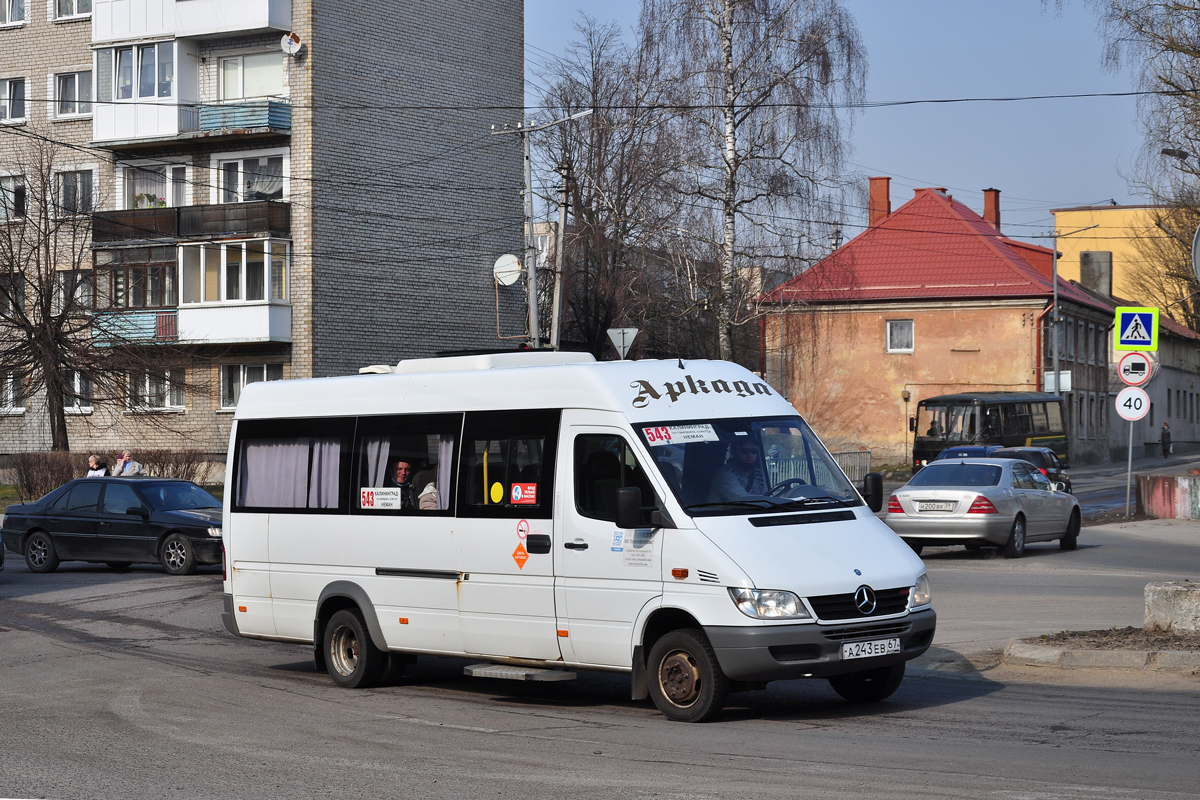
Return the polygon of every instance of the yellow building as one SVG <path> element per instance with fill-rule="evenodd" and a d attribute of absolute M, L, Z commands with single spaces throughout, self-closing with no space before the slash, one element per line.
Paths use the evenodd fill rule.
<path fill-rule="evenodd" d="M 1051 210 L 1055 220 L 1055 247 L 1061 254 L 1058 263 L 1059 277 L 1078 282 L 1091 289 L 1105 294 L 1156 306 L 1138 272 L 1146 263 L 1144 244 L 1139 245 L 1139 239 L 1165 239 L 1171 235 L 1155 224 L 1157 212 L 1162 210 L 1160 206 L 1134 205 L 1102 205 Z"/>

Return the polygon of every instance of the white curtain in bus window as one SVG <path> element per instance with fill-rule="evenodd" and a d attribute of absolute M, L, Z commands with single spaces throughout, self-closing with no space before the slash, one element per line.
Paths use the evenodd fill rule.
<path fill-rule="evenodd" d="M 243 442 L 238 485 L 238 505 L 247 508 L 338 508 L 339 472 L 342 442 L 340 438 L 299 438 L 287 438 L 248 440 Z"/>

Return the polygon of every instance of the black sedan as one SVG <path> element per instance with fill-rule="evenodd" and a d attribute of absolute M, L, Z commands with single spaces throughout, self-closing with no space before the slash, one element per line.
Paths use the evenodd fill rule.
<path fill-rule="evenodd" d="M 114 478 L 78 478 L 32 503 L 7 507 L 0 536 L 6 549 L 23 555 L 30 570 L 41 574 L 55 571 L 61 561 L 77 560 L 104 563 L 116 570 L 126 569 L 133 563 L 160 563 L 170 575 L 193 574 L 198 564 L 220 564 L 222 559 L 221 503 L 198 485 L 178 479 Z"/>
<path fill-rule="evenodd" d="M 1070 467 L 1065 462 L 1061 462 L 1056 454 L 1052 449 L 1043 447 L 1009 447 L 994 450 L 988 457 L 995 458 L 1020 459 L 1033 464 L 1050 481 L 1064 483 L 1066 493 L 1074 493 L 1070 477 L 1066 470 Z"/>

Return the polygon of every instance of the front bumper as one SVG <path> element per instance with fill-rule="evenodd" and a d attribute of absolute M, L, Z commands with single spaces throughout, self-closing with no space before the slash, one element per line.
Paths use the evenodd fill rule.
<path fill-rule="evenodd" d="M 197 563 L 207 565 L 221 564 L 222 560 L 222 540 L 219 538 L 213 538 L 198 539 L 194 538 L 191 540 Z"/>
<path fill-rule="evenodd" d="M 740 627 L 712 626 L 704 629 L 713 647 L 721 668 L 730 679 L 741 681 L 765 681 L 813 677 L 823 677 L 860 671 L 907 661 L 922 655 L 932 643 L 936 625 L 936 615 L 932 608 L 891 620 L 824 625 L 809 624 L 762 627 Z M 843 661 L 841 657 L 843 643 L 896 637 L 900 639 L 900 651 L 889 655 Z"/>
<path fill-rule="evenodd" d="M 884 519 L 885 524 L 902 538 L 928 544 L 960 544 L 970 542 L 985 542 L 1001 545 L 1007 543 L 1013 524 L 1013 518 L 1002 514 L 978 514 L 956 517 L 919 516 L 888 513 Z"/>

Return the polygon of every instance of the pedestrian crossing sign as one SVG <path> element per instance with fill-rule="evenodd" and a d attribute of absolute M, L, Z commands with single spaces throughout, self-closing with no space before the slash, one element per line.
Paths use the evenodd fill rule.
<path fill-rule="evenodd" d="M 1148 307 L 1117 307 L 1115 311 L 1115 332 L 1114 349 L 1122 351 L 1158 351 L 1159 309 Z"/>

